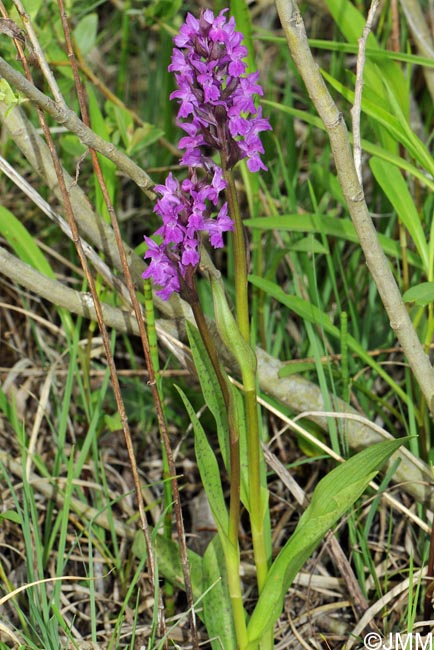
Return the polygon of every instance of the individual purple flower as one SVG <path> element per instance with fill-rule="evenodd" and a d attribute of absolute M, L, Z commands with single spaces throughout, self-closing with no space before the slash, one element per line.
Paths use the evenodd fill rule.
<path fill-rule="evenodd" d="M 162 225 L 155 233 L 162 238 L 160 245 L 150 238 L 144 237 L 148 247 L 144 257 L 151 262 L 142 277 L 153 279 L 154 283 L 162 287 L 156 294 L 166 301 L 175 292 L 182 292 L 183 287 L 191 288 L 192 279 L 200 260 L 199 246 L 201 232 L 208 232 L 211 245 L 215 248 L 223 247 L 223 233 L 234 229 L 233 223 L 228 214 L 226 202 L 220 209 L 216 218 L 212 218 L 211 214 L 218 204 L 220 194 L 226 186 L 221 169 L 215 164 L 210 181 L 209 176 L 199 179 L 196 170 L 190 168 L 188 177 L 181 183 L 170 173 L 163 185 L 157 185 L 154 189 L 160 197 L 153 210 L 162 218 Z"/>
<path fill-rule="evenodd" d="M 258 73 L 246 74 L 246 65 L 243 60 L 248 51 L 242 44 L 243 35 L 235 30 L 235 21 L 233 17 L 225 18 L 226 8 L 215 17 L 213 12 L 208 9 L 201 12 L 199 20 L 189 13 L 174 41 L 175 45 L 168 70 L 174 72 L 178 88 L 169 96 L 179 102 L 178 124 L 188 134 L 180 140 L 179 147 L 185 151 L 180 163 L 189 166 L 201 166 L 206 163 L 205 146 L 219 150 L 227 168 L 231 168 L 240 159 L 247 158 L 247 166 L 252 171 L 267 169 L 259 156 L 264 152 L 258 133 L 272 129 L 267 119 L 262 117 L 261 108 L 256 108 L 254 100 L 255 96 L 264 94 L 258 82 Z"/>
<path fill-rule="evenodd" d="M 227 203 L 224 203 L 217 216 L 216 219 L 209 219 L 205 222 L 209 235 L 211 245 L 215 248 L 220 248 L 224 246 L 222 234 L 227 231 L 233 230 L 233 221 L 229 216 Z"/>
<path fill-rule="evenodd" d="M 180 288 L 178 273 L 175 265 L 165 252 L 163 247 L 159 245 L 151 239 L 145 236 L 145 239 L 148 249 L 145 254 L 145 259 L 151 258 L 151 262 L 146 270 L 142 275 L 143 279 L 152 278 L 154 283 L 163 287 L 157 294 L 165 301 L 171 296 L 173 292 L 179 292 Z"/>

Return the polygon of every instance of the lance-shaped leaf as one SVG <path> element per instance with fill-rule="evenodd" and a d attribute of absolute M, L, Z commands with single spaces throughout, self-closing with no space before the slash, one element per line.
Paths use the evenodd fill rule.
<path fill-rule="evenodd" d="M 310 504 L 302 516 L 294 533 L 280 552 L 272 565 L 262 592 L 249 622 L 248 628 L 249 650 L 256 648 L 260 639 L 274 624 L 282 611 L 285 595 L 296 575 L 303 565 L 323 539 L 326 534 L 361 495 L 382 465 L 402 443 L 403 439 L 383 442 L 364 450 L 334 469 L 321 480 L 315 490 Z"/>

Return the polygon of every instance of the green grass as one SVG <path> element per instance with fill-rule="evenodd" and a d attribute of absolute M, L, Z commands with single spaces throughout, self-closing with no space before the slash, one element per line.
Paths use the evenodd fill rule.
<path fill-rule="evenodd" d="M 328 138 L 292 59 L 272 8 L 254 4 L 246 16 L 242 3 L 233 3 L 256 54 L 248 63 L 261 72 L 263 109 L 274 129 L 263 138 L 268 171 L 256 179 L 239 166 L 236 181 L 250 246 L 250 292 L 254 341 L 268 354 L 263 364 L 277 368 L 272 378 L 260 367 L 259 378 L 264 442 L 277 458 L 281 472 L 267 466 L 273 558 L 280 554 L 304 510 L 281 477 L 287 468 L 309 499 L 316 485 L 335 467 L 335 454 L 346 458 L 375 442 L 368 428 L 349 419 L 331 417 L 330 411 L 358 413 L 398 439 L 409 435 L 409 479 L 399 461 L 393 461 L 378 480 L 380 490 L 411 511 L 408 516 L 369 488 L 334 534 L 349 562 L 348 569 L 370 608 L 410 577 L 406 600 L 375 614 L 374 622 L 383 633 L 409 631 L 433 612 L 424 608 L 426 581 L 411 578 L 429 562 L 429 487 L 434 429 L 430 409 L 399 346 L 364 259 L 336 174 Z M 138 336 L 110 330 L 110 343 L 130 424 L 153 547 L 156 573 L 154 584 L 148 580 L 148 561 L 122 428 L 96 323 L 38 296 L 38 289 L 9 279 L 4 269 L 0 281 L 0 646 L 9 649 L 17 638 L 25 649 L 187 647 L 190 624 L 166 459 L 163 453 L 155 407 Z M 385 9 L 368 44 L 361 128 L 365 198 L 400 291 L 416 290 L 407 306 L 420 340 L 432 358 L 434 311 L 428 283 L 434 281 L 432 99 L 423 74 L 434 63 L 416 51 L 405 18 L 401 17 L 400 52 L 390 51 L 391 12 Z M 174 36 L 187 10 L 198 14 L 198 3 L 129 2 L 120 10 L 116 4 L 72 2 L 67 7 L 86 85 L 92 129 L 125 152 L 160 184 L 170 171 L 183 178 L 174 148 L 181 134 L 175 123 L 176 105 L 167 99 L 175 84 L 167 70 Z M 231 649 L 232 635 L 218 639 L 230 619 L 223 551 L 204 510 L 196 512 L 193 499 L 207 490 L 212 510 L 226 513 L 229 491 L 224 421 L 203 404 L 213 399 L 201 386 L 183 349 L 189 343 L 176 307 L 155 302 L 157 342 L 153 344 L 153 358 L 174 458 L 189 549 L 198 634 L 205 647 Z M 73 245 L 8 177 L 1 175 L 0 246 L 40 272 L 79 292 L 89 291 Z M 286 605 L 299 635 L 315 647 L 343 648 L 364 612 L 337 604 L 352 600 L 335 556 L 324 543 L 289 590 Z M 314 56 L 349 128 L 353 101 L 356 42 L 369 6 L 329 0 L 328 8 L 301 7 Z M 143 235 L 152 235 L 157 224 L 152 201 L 113 163 L 101 156 L 104 178 L 119 219 L 124 242 L 143 255 Z M 67 105 L 79 111 L 56 4 L 24 2 Z M 52 130 L 61 162 L 89 198 L 97 224 L 110 219 L 90 159 L 76 134 Z M 14 136 L 4 130 L 0 153 L 61 214 L 63 210 L 42 172 L 31 167 Z M 250 616 L 258 600 L 248 518 L 244 508 L 240 541 L 245 605 Z M 131 311 L 117 287 L 94 269 L 99 299 L 111 308 Z M 234 297 L 235 269 L 229 249 L 213 255 L 229 296 Z M 299 648 L 284 614 L 274 629 L 276 648 Z M 208 316 L 214 317 L 208 281 L 201 276 L 198 290 Z M 10 39 L 5 36 L 0 55 L 20 71 Z M 303 417 L 301 435 L 288 429 L 293 418 L 308 410 L 328 413 Z M 17 99 L 2 85 L 6 124 Z M 122 276 L 115 259 L 89 241 L 120 280 Z M 248 509 L 248 477 L 242 468 L 242 501 Z M 204 474 L 223 478 L 216 497 Z M 141 303 L 140 261 L 131 268 Z M 35 109 L 25 101 L 25 116 L 39 129 Z M 328 608 L 331 625 L 312 615 L 323 607 Z M 237 366 L 226 354 L 225 364 L 238 380 Z M 198 460 L 194 449 L 202 444 L 203 453 Z M 33 69 L 40 88 L 49 91 Z M 224 513 L 215 528 L 224 529 Z M 254 615 L 251 630 L 261 627 Z"/>

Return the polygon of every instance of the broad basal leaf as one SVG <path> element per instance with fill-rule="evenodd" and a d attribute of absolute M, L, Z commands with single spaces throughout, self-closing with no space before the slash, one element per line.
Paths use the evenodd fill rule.
<path fill-rule="evenodd" d="M 401 444 L 403 440 L 393 440 L 380 443 L 364 450 L 334 469 L 322 479 L 315 489 L 311 503 L 303 514 L 294 533 L 276 558 L 270 570 L 263 590 L 249 622 L 248 628 L 249 648 L 255 648 L 260 639 L 274 624 L 281 613 L 286 593 L 296 575 L 326 534 L 361 495 L 378 470 Z"/>

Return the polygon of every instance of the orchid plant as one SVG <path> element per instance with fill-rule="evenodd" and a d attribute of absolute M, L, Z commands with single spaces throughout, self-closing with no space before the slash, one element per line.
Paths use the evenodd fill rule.
<path fill-rule="evenodd" d="M 171 172 L 164 183 L 154 187 L 158 198 L 154 210 L 163 222 L 153 238 L 146 237 L 148 267 L 143 276 L 157 285 L 157 295 L 166 301 L 176 292 L 191 305 L 198 330 L 187 327 L 191 346 L 206 401 L 216 420 L 221 453 L 230 482 L 229 510 L 225 502 L 218 464 L 201 424 L 185 395 L 180 392 L 193 425 L 198 466 L 218 531 L 218 548 L 222 550 L 223 565 L 220 569 L 224 584 L 211 586 L 232 603 L 232 617 L 228 630 L 212 629 L 212 619 L 205 620 L 209 632 L 222 638 L 215 647 L 268 650 L 273 647 L 273 626 L 281 611 L 285 594 L 295 575 L 329 529 L 361 494 L 386 458 L 400 445 L 399 441 L 386 442 L 366 450 L 332 471 L 319 485 L 294 534 L 273 562 L 264 459 L 261 448 L 261 430 L 257 399 L 256 356 L 251 343 L 248 286 L 247 246 L 233 174 L 234 167 L 244 159 L 249 173 L 268 170 L 262 159 L 264 152 L 260 134 L 272 128 L 257 100 L 263 94 L 257 72 L 247 73 L 246 54 L 242 33 L 236 31 L 235 20 L 224 10 L 217 15 L 207 8 L 197 18 L 189 13 L 176 38 L 169 70 L 174 73 L 177 87 L 169 97 L 179 103 L 177 123 L 184 133 L 178 145 L 183 154 L 180 163 L 186 169 L 181 182 Z M 196 285 L 196 275 L 199 269 L 209 277 L 217 329 L 223 343 L 237 361 L 241 373 L 243 389 L 240 393 L 229 381 L 202 310 Z M 258 601 L 250 616 L 245 611 L 240 570 L 239 530 L 241 504 L 249 514 L 257 581 Z M 224 247 L 224 233 L 232 233 L 235 274 L 235 318 L 227 301 L 220 273 L 201 264 L 203 237 L 207 233 L 212 249 Z M 212 562 L 206 552 L 204 562 Z"/>

